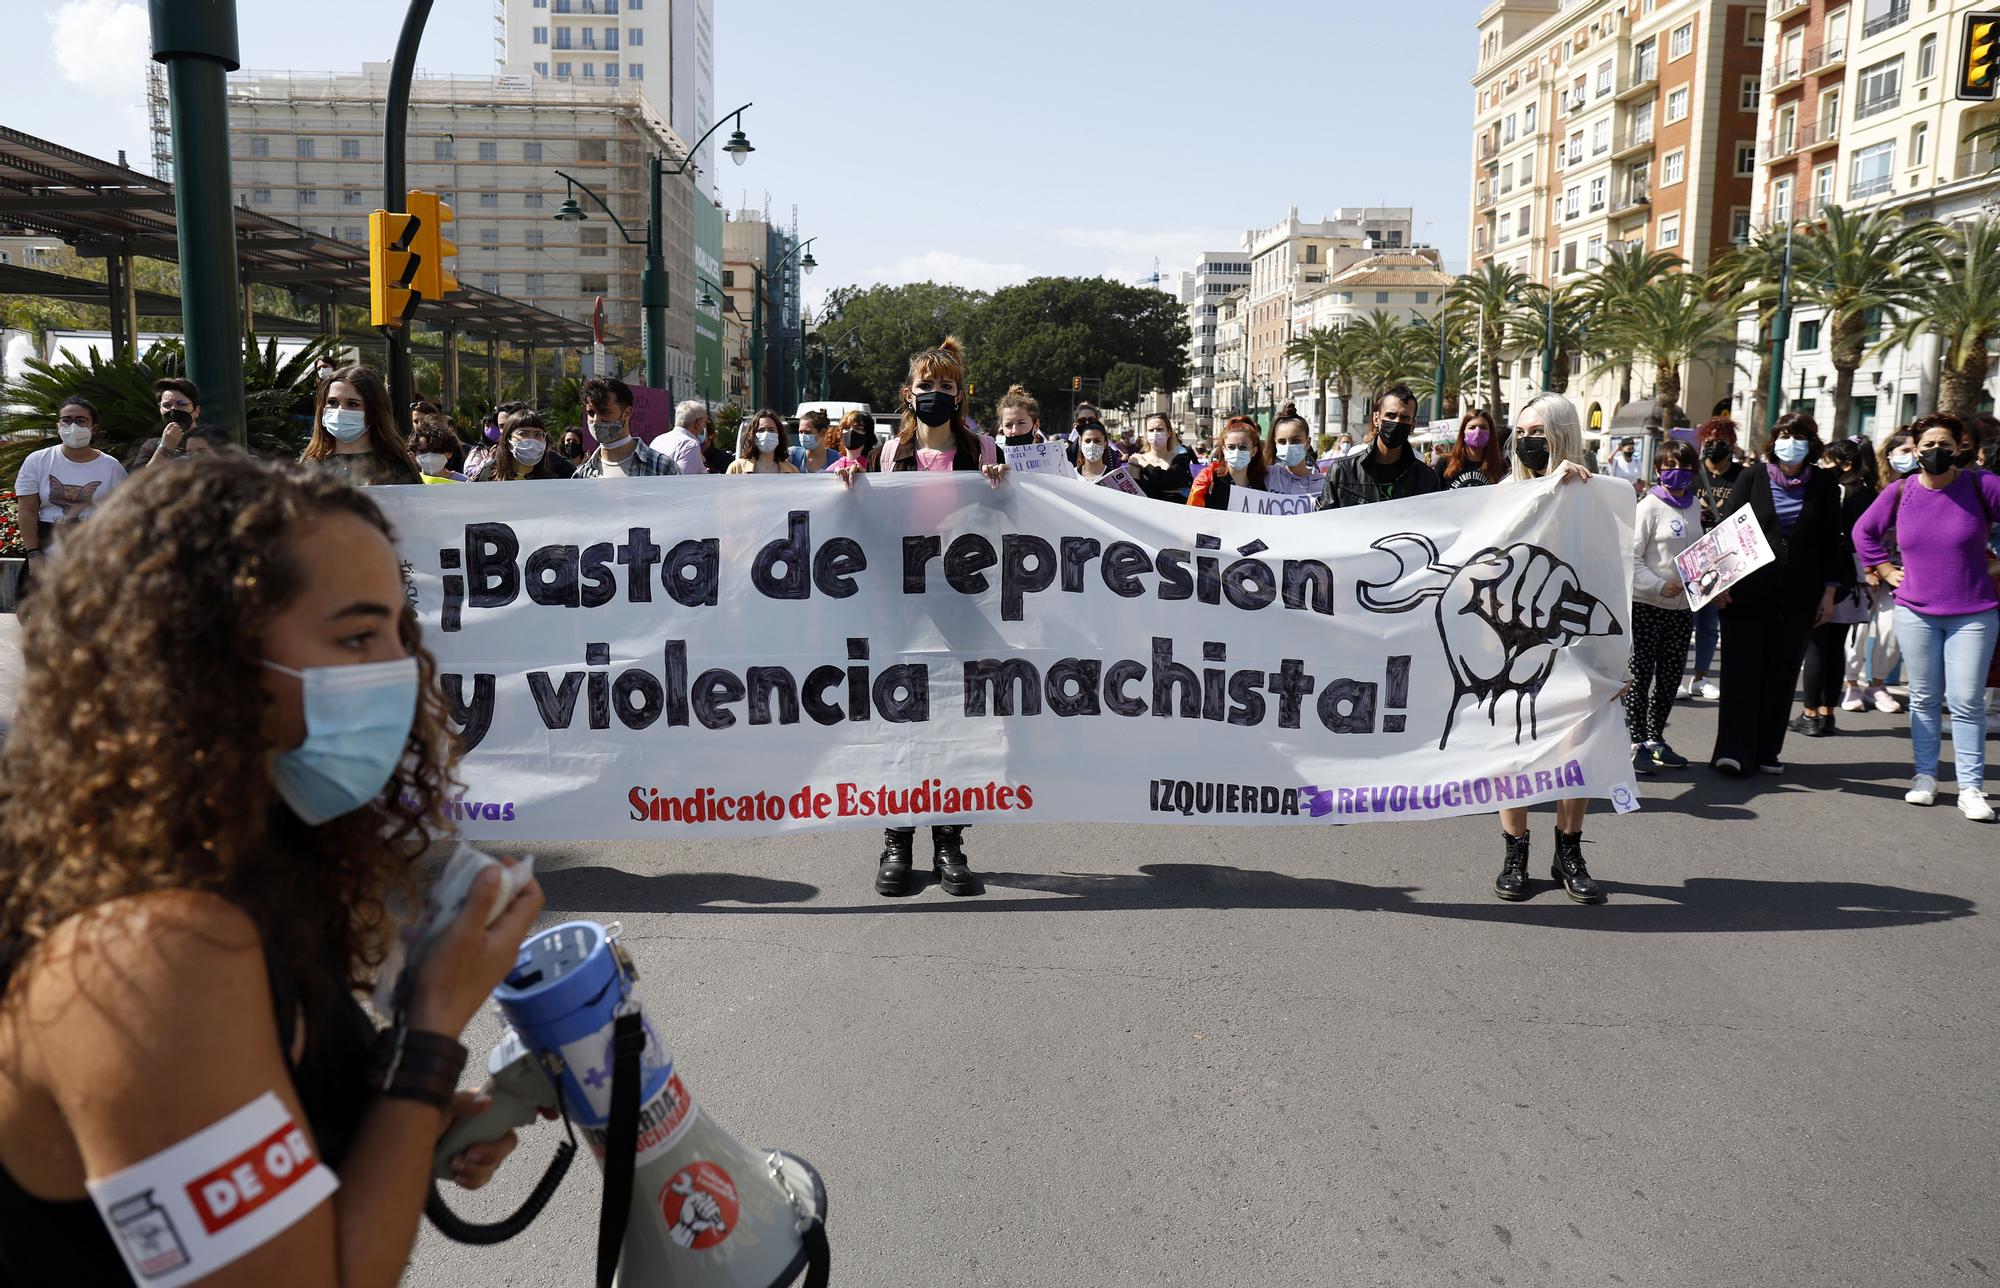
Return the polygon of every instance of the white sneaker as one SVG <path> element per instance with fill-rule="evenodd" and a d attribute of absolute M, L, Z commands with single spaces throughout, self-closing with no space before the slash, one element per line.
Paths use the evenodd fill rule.
<path fill-rule="evenodd" d="M 1709 700 L 1719 700 L 1721 691 L 1719 686 L 1714 680 L 1704 679 L 1694 686 L 1694 695 Z"/>
<path fill-rule="evenodd" d="M 1913 777 L 1911 785 L 1904 798 L 1906 803 L 1919 806 L 1928 806 L 1934 804 L 1936 793 L 1936 780 L 1932 775 L 1919 775 Z"/>
<path fill-rule="evenodd" d="M 1986 799 L 1982 787 L 1966 787 L 1961 789 L 1958 799 L 1958 808 L 1965 817 L 1973 821 L 1984 822 L 1991 822 L 1995 820 L 1995 811 Z"/>
<path fill-rule="evenodd" d="M 1839 705 L 1842 710 L 1853 712 L 1860 712 L 1865 710 L 1867 706 L 1867 699 L 1862 688 L 1857 685 L 1848 685 L 1844 691 L 1843 697 Z"/>
<path fill-rule="evenodd" d="M 1693 676 L 1689 675 L 1684 677 L 1677 687 L 1676 694 L 1679 699 L 1690 699 L 1694 697 L 1695 682 Z"/>
<path fill-rule="evenodd" d="M 1877 685 L 1871 687 L 1868 693 L 1877 711 L 1886 714 L 1898 714 L 1904 709 L 1893 695 L 1889 694 L 1885 687 Z"/>

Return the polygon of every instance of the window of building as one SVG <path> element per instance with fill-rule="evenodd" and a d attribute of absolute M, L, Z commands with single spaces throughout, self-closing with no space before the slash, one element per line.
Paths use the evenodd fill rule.
<path fill-rule="evenodd" d="M 615 62 L 604 64 L 604 75 L 606 79 L 618 79 L 620 74 L 620 64 Z"/>
<path fill-rule="evenodd" d="M 542 144 L 538 142 L 527 142 L 522 145 L 523 158 L 524 162 L 540 162 L 542 158 Z"/>
<path fill-rule="evenodd" d="M 447 138 L 434 139 L 434 160 L 445 161 L 452 160 L 454 156 L 454 140 Z"/>
<path fill-rule="evenodd" d="M 1650 37 L 1634 46 L 1633 55 L 1633 80 L 1635 84 L 1643 84 L 1657 78 L 1657 37 Z"/>
<path fill-rule="evenodd" d="M 538 61 L 533 64 L 535 74 L 544 77 L 548 76 L 550 72 L 550 66 L 548 62 L 544 61 Z"/>
<path fill-rule="evenodd" d="M 1899 25 L 1909 18 L 1909 0 L 1864 0 L 1864 20 L 1862 34 L 1864 38 L 1871 37 Z"/>
<path fill-rule="evenodd" d="M 251 202 L 255 205 L 269 205 L 272 200 L 272 190 L 268 188 L 257 188 L 252 191 Z"/>
<path fill-rule="evenodd" d="M 1306 247 L 1306 255 L 1305 262 L 1308 264 L 1317 264 L 1319 261 L 1318 257 L 1319 247 L 1315 244 L 1308 244 Z"/>
<path fill-rule="evenodd" d="M 614 27 L 605 32 L 605 40 L 604 47 L 606 51 L 617 51 L 620 47 L 620 34 L 618 29 Z"/>
<path fill-rule="evenodd" d="M 1499 170 L 1497 191 L 1504 194 L 1512 191 L 1514 170 L 1513 163 L 1509 162 L 1503 165 Z"/>
<path fill-rule="evenodd" d="M 317 190 L 309 188 L 298 190 L 298 204 L 302 206 L 313 206 L 317 204 Z"/>
<path fill-rule="evenodd" d="M 1421 305 L 1430 303 L 1430 293 L 1426 290 L 1419 290 L 1415 292 L 1415 303 Z"/>
<path fill-rule="evenodd" d="M 1819 136 L 1824 139 L 1831 139 L 1837 136 L 1841 113 L 1841 91 L 1838 86 L 1822 92 L 1819 98 Z"/>
<path fill-rule="evenodd" d="M 1666 97 L 1665 122 L 1671 124 L 1685 119 L 1688 115 L 1690 94 L 1688 86 L 1681 86 L 1670 91 Z"/>
<path fill-rule="evenodd" d="M 608 292 L 608 276 L 604 274 L 580 274 L 578 278 L 578 285 L 579 293 L 586 296 L 600 295 Z"/>
<path fill-rule="evenodd" d="M 483 162 L 493 162 L 498 160 L 497 142 L 480 142 L 477 146 L 478 159 Z"/>
<path fill-rule="evenodd" d="M 269 156 L 269 149 L 270 141 L 268 136 L 255 135 L 250 138 L 250 155 L 254 158 L 264 158 Z"/>
<path fill-rule="evenodd" d="M 1532 206 L 1524 205 L 1518 209 L 1516 220 L 1516 226 L 1520 236 L 1527 236 L 1530 230 Z"/>
<path fill-rule="evenodd" d="M 536 191 L 523 193 L 522 203 L 524 208 L 531 209 L 538 209 L 543 207 L 543 193 Z"/>
<path fill-rule="evenodd" d="M 1642 103 L 1632 108 L 1629 120 L 1629 139 L 1635 145 L 1648 142 L 1653 138 L 1654 128 L 1654 111 L 1656 100 L 1649 98 Z"/>
<path fill-rule="evenodd" d="M 580 229 L 580 256 L 599 258 L 607 256 L 608 238 L 608 228 L 587 228 Z"/>
<path fill-rule="evenodd" d="M 1731 212 L 1731 239 L 1733 243 L 1742 244 L 1749 240 L 1751 229 L 1751 218 L 1748 208 L 1734 208 Z"/>
<path fill-rule="evenodd" d="M 1693 23 L 1689 21 L 1673 29 L 1670 35 L 1669 50 L 1669 60 L 1676 60 L 1690 53 L 1692 49 Z"/>
<path fill-rule="evenodd" d="M 343 160 L 351 160 L 360 159 L 362 154 L 362 145 L 360 139 L 341 139 L 340 144 L 340 155 Z"/>
<path fill-rule="evenodd" d="M 1756 146 L 1754 142 L 1739 142 L 1736 146 L 1736 166 L 1735 173 L 1737 177 L 1749 177 L 1754 175 L 1756 166 Z"/>
<path fill-rule="evenodd" d="M 590 62 L 581 63 L 581 77 L 584 79 L 595 79 L 597 64 Z"/>
<path fill-rule="evenodd" d="M 1827 163 L 1816 168 L 1813 175 L 1813 214 L 1817 215 L 1832 203 L 1834 194 L 1835 168 L 1834 163 Z"/>
<path fill-rule="evenodd" d="M 1611 146 L 1611 121 L 1608 117 L 1596 121 L 1593 126 L 1592 139 L 1592 156 L 1608 153 Z"/>
<path fill-rule="evenodd" d="M 1793 179 L 1788 176 L 1774 182 L 1771 189 L 1771 200 L 1769 214 L 1770 221 L 1776 223 L 1790 222 L 1792 218 Z"/>
<path fill-rule="evenodd" d="M 1608 185 L 1606 177 L 1600 176 L 1590 181 L 1589 190 L 1589 210 L 1594 213 L 1603 211 L 1606 203 L 1606 194 Z"/>
<path fill-rule="evenodd" d="M 497 251 L 499 242 L 499 233 L 497 228 L 489 227 L 480 229 L 479 236 L 480 246 L 483 251 Z"/>
<path fill-rule="evenodd" d="M 305 137 L 295 139 L 296 158 L 301 159 L 314 159 L 316 152 L 316 140 Z"/>
<path fill-rule="evenodd" d="M 1899 105 L 1903 58 L 1899 55 L 1862 69 L 1859 75 L 1856 114 L 1857 121 L 1891 109 Z"/>
<path fill-rule="evenodd" d="M 538 296 L 544 292 L 544 276 L 540 273 L 527 273 L 526 278 L 526 293 L 530 298 Z"/>
<path fill-rule="evenodd" d="M 1376 303 L 1379 305 L 1385 305 L 1389 303 L 1389 292 L 1385 291 L 1378 291 L 1376 294 Z"/>
<path fill-rule="evenodd" d="M 1577 271 L 1579 266 L 1579 244 L 1573 241 L 1565 244 L 1562 253 L 1562 271 L 1566 273 L 1572 273 Z"/>
<path fill-rule="evenodd" d="M 499 289 L 498 275 L 494 273 L 481 273 L 479 283 L 480 289 L 492 293 L 497 293 Z"/>
<path fill-rule="evenodd" d="M 1568 140 L 1568 163 L 1573 165 L 1580 164 L 1583 158 L 1583 149 L 1584 137 L 1581 129 L 1571 133 Z"/>
<path fill-rule="evenodd" d="M 644 29 L 628 29 L 626 33 L 627 46 L 636 47 L 643 45 Z"/>
<path fill-rule="evenodd" d="M 1568 220 L 1573 220 L 1579 217 L 1581 208 L 1582 190 L 1580 186 L 1571 186 L 1565 192 L 1563 202 L 1563 219 Z"/>
<path fill-rule="evenodd" d="M 1516 114 L 1510 114 L 1505 119 L 1503 129 L 1503 144 L 1512 143 L 1517 137 L 1518 118 Z"/>
<path fill-rule="evenodd" d="M 526 244 L 529 249 L 538 251 L 544 248 L 545 240 L 545 230 L 537 226 L 526 231 Z"/>
<path fill-rule="evenodd" d="M 1537 104 L 1529 103 L 1522 110 L 1522 125 L 1524 133 L 1532 133 L 1535 127 L 1537 112 Z"/>
<path fill-rule="evenodd" d="M 636 80 L 643 79 L 644 68 L 643 64 L 635 64 L 627 65 L 627 70 L 628 78 Z"/>
<path fill-rule="evenodd" d="M 578 149 L 578 162 L 605 162 L 607 158 L 607 146 L 604 140 L 586 140 L 579 140 Z"/>
<path fill-rule="evenodd" d="M 1760 47 L 1765 43 L 1763 15 L 1748 10 L 1744 12 L 1744 45 L 1752 47 Z"/>
<path fill-rule="evenodd" d="M 1498 217 L 1497 236 L 1497 241 L 1503 244 L 1511 239 L 1511 213 L 1504 212 Z"/>
<path fill-rule="evenodd" d="M 1800 353 L 1819 350 L 1823 323 L 1823 319 L 1801 319 L 1798 326 L 1797 349 Z"/>
<path fill-rule="evenodd" d="M 1614 62 L 1607 60 L 1598 66 L 1596 73 L 1595 95 L 1601 98 L 1609 96 L 1612 92 L 1612 82 Z"/>
<path fill-rule="evenodd" d="M 1685 149 L 1678 149 L 1664 156 L 1662 164 L 1662 186 L 1671 186 L 1679 183 L 1684 179 L 1685 163 Z"/>
<path fill-rule="evenodd" d="M 1761 75 L 1746 75 L 1741 78 L 1739 85 L 1739 107 L 1742 111 L 1754 113 L 1759 109 L 1761 98 Z"/>
<path fill-rule="evenodd" d="M 1670 249 L 1678 246 L 1680 242 L 1681 216 L 1677 213 L 1663 216 L 1658 220 L 1658 231 L 1657 244 L 1660 249 Z"/>
<path fill-rule="evenodd" d="M 534 26 L 532 30 L 532 45 L 548 45 L 549 29 L 545 26 Z"/>
<path fill-rule="evenodd" d="M 574 48 L 574 42 L 572 29 L 566 26 L 558 26 L 555 30 L 555 48 L 559 50 L 569 50 Z"/>
<path fill-rule="evenodd" d="M 558 79 L 569 79 L 572 75 L 572 64 L 568 62 L 557 62 L 555 65 L 555 77 Z"/>
<path fill-rule="evenodd" d="M 347 225 L 342 228 L 342 239 L 351 243 L 365 244 L 367 240 L 367 229 L 365 225 Z"/>
<path fill-rule="evenodd" d="M 532 8 L 537 9 L 546 9 L 548 6 L 548 0 L 533 0 Z"/>
<path fill-rule="evenodd" d="M 1893 185 L 1892 172 L 1894 165 L 1894 140 L 1888 140 L 1856 151 L 1851 160 L 1849 200 L 1857 200 L 1875 196 L 1890 191 Z"/>
<path fill-rule="evenodd" d="M 1914 167 L 1923 165 L 1927 159 L 1927 151 L 1929 127 L 1927 123 L 1919 123 L 1913 127 L 1911 132 L 1909 166 Z"/>
<path fill-rule="evenodd" d="M 1920 41 L 1917 61 L 1916 80 L 1928 80 L 1936 74 L 1938 39 L 1936 35 L 1927 35 Z"/>
<path fill-rule="evenodd" d="M 363 194 L 361 189 L 355 188 L 345 188 L 342 195 L 343 205 L 350 206 L 360 206 L 363 202 Z"/>
<path fill-rule="evenodd" d="M 481 191 L 478 195 L 478 205 L 483 208 L 497 208 L 499 204 L 498 193 L 493 191 Z"/>

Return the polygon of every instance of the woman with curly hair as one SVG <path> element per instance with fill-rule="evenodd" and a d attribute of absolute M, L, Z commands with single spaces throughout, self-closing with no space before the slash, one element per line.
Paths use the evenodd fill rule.
<path fill-rule="evenodd" d="M 312 435 L 300 461 L 355 486 L 421 483 L 421 475 L 393 413 L 388 389 L 381 376 L 370 368 L 356 365 L 343 368 L 319 386 L 315 396 Z"/>
<path fill-rule="evenodd" d="M 216 1286 L 304 1282 L 391 1286 L 403 1273 L 429 1186 L 432 1148 L 452 1116 L 482 1107 L 476 1097 L 452 1095 L 465 1056 L 458 1034 L 508 970 L 542 903 L 532 882 L 487 926 L 500 874 L 488 871 L 431 952 L 392 1028 L 378 1035 L 354 996 L 382 961 L 392 932 L 385 904 L 446 825 L 449 729 L 383 514 L 364 494 L 316 472 L 225 455 L 192 470 L 147 470 L 103 507 L 51 568 L 48 591 L 23 619 L 24 684 L 0 774 L 0 1276 L 19 1283 L 121 1283 L 190 1263 Z M 513 1144 L 506 1140 L 456 1156 L 458 1181 L 479 1186 Z"/>

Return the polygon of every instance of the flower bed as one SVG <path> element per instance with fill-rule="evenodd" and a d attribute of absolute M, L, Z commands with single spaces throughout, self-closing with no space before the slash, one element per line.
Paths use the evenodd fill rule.
<path fill-rule="evenodd" d="M 19 525 L 16 495 L 11 492 L 0 493 L 0 558 L 23 557 L 26 547 Z"/>

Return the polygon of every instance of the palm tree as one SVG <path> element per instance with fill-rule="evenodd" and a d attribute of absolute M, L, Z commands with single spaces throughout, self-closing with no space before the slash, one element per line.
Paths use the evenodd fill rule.
<path fill-rule="evenodd" d="M 1403 320 L 1379 307 L 1347 328 L 1348 342 L 1353 345 L 1353 372 L 1372 399 L 1379 396 L 1382 390 L 1406 374 L 1410 346 L 1403 334 L 1408 328 Z"/>
<path fill-rule="evenodd" d="M 1571 354 L 1585 352 L 1586 338 L 1593 311 L 1580 286 L 1564 285 L 1554 288 L 1552 302 L 1550 287 L 1532 283 L 1523 288 L 1521 304 L 1509 318 L 1515 352 L 1541 353 L 1547 345 L 1552 324 L 1555 353 L 1549 380 L 1549 389 L 1560 394 L 1567 391 L 1571 370 Z"/>
<path fill-rule="evenodd" d="M 1635 302 L 1635 313 L 1644 323 L 1619 326 L 1620 343 L 1630 343 L 1637 358 L 1652 364 L 1655 370 L 1655 396 L 1660 405 L 1663 425 L 1673 425 L 1682 390 L 1682 368 L 1690 361 L 1725 349 L 1733 351 L 1736 339 L 1736 323 L 1733 314 L 1707 300 L 1700 279 L 1690 273 L 1673 273 L 1650 284 Z"/>
<path fill-rule="evenodd" d="M 1746 446 L 1754 448 L 1761 442 L 1766 395 L 1772 376 L 1770 365 L 1771 341 L 1786 253 L 1787 225 L 1772 225 L 1756 231 L 1747 239 L 1717 259 L 1705 278 L 1713 298 L 1725 302 L 1734 298 L 1738 305 L 1755 308 L 1758 331 L 1755 384 L 1747 418 L 1750 435 Z"/>
<path fill-rule="evenodd" d="M 1338 344 L 1338 332 L 1333 326 L 1323 325 L 1311 329 L 1289 342 L 1284 353 L 1287 360 L 1304 365 L 1316 386 L 1318 403 L 1315 423 L 1321 432 L 1325 431 L 1328 409 L 1328 384 L 1334 370 Z"/>
<path fill-rule="evenodd" d="M 1484 347 L 1486 369 L 1483 373 L 1483 390 L 1499 421 L 1505 422 L 1504 404 L 1500 384 L 1500 370 L 1509 329 L 1508 320 L 1516 308 L 1526 279 L 1513 268 L 1489 260 L 1477 271 L 1459 275 L 1446 291 L 1446 302 L 1455 326 L 1474 332 L 1476 340 Z"/>
<path fill-rule="evenodd" d="M 1422 354 L 1421 361 L 1414 361 L 1407 381 L 1415 392 L 1431 399 L 1434 418 L 1442 419 L 1459 415 L 1464 398 L 1477 381 L 1474 352 L 1443 313 L 1431 318 L 1418 317 L 1405 330 L 1412 354 Z M 1445 378 L 1443 390 L 1438 389 L 1437 370 L 1441 329 L 1443 333 Z"/>
<path fill-rule="evenodd" d="M 1621 364 L 1619 406 L 1631 402 L 1633 367 L 1638 355 L 1634 335 L 1619 323 L 1634 319 L 1638 301 L 1651 284 L 1684 265 L 1680 256 L 1664 251 L 1647 252 L 1640 243 L 1614 244 L 1582 284 L 1580 293 L 1591 316 L 1598 320 L 1593 339 L 1598 351 Z"/>
<path fill-rule="evenodd" d="M 1847 434 L 1854 374 L 1869 347 L 1871 323 L 1877 317 L 1902 313 L 1914 300 L 1913 262 L 1934 232 L 1935 224 L 1905 225 L 1898 213 L 1874 210 L 1851 212 L 1829 205 L 1813 228 L 1794 238 L 1792 287 L 1795 303 L 1820 307 L 1829 336 L 1828 354 L 1836 373 L 1832 417 L 1821 425 L 1831 438 Z"/>
<path fill-rule="evenodd" d="M 1989 346 L 2000 340 L 2000 222 L 1984 217 L 1936 229 L 1915 252 L 1908 288 L 1908 313 L 1887 333 L 1877 352 L 1910 344 L 1923 334 L 1936 335 L 1940 346 L 1938 409 L 1969 420 L 1978 414 L 1981 395 L 1990 367 Z"/>

